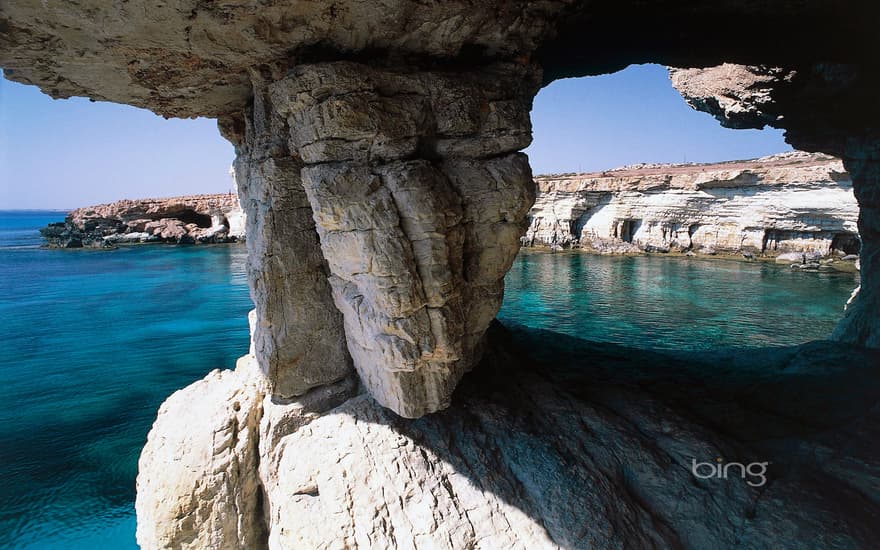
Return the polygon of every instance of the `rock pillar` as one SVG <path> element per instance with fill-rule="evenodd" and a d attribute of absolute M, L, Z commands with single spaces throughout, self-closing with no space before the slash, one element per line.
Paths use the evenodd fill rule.
<path fill-rule="evenodd" d="M 322 255 L 311 211 L 301 180 L 302 161 L 287 148 L 287 137 L 290 132 L 286 119 L 273 112 L 266 100 L 262 76 L 256 73 L 252 75 L 255 87 L 253 104 L 240 120 L 221 120 L 220 127 L 224 135 L 236 145 L 237 158 L 234 165 L 242 208 L 246 211 L 249 285 L 255 308 L 251 318 L 252 352 L 263 373 L 268 391 L 275 397 L 286 398 L 301 395 L 311 388 L 331 383 L 344 377 L 351 369 L 351 360 L 345 346 L 342 315 L 333 304 L 326 263 Z"/>
<path fill-rule="evenodd" d="M 847 309 L 844 318 L 837 327 L 833 335 L 834 339 L 880 349 L 880 139 L 868 140 L 863 147 L 848 147 L 843 162 L 853 178 L 853 189 L 859 205 L 859 233 L 861 240 L 860 261 L 861 285 L 857 295 Z"/>
<path fill-rule="evenodd" d="M 539 82 L 539 71 L 528 64 L 504 63 L 467 71 L 419 71 L 371 67 L 349 61 L 298 66 L 282 77 L 266 83 L 255 75 L 255 100 L 237 165 L 247 214 L 251 281 L 256 309 L 255 352 L 277 393 L 296 394 L 308 387 L 338 379 L 346 372 L 348 359 L 340 348 L 345 343 L 363 384 L 378 402 L 405 417 L 417 417 L 446 407 L 457 381 L 480 357 L 484 332 L 501 305 L 504 276 L 516 254 L 534 196 L 534 185 L 526 156 L 518 152 L 532 140 L 529 113 Z"/>

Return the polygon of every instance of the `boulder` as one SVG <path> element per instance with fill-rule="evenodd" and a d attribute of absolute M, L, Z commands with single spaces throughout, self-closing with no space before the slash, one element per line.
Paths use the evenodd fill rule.
<path fill-rule="evenodd" d="M 778 255 L 775 259 L 776 263 L 784 263 L 788 264 L 793 263 L 806 263 L 806 258 L 804 253 L 789 252 L 791 253 L 785 253 Z"/>
<path fill-rule="evenodd" d="M 162 405 L 140 457 L 138 468 L 136 509 L 138 518 L 137 539 L 143 549 L 214 549 L 219 550 L 264 547 L 264 526 L 260 501 L 260 484 L 257 470 L 260 459 L 257 453 L 262 394 L 259 388 L 239 372 L 215 370 L 199 381 L 173 394 Z"/>

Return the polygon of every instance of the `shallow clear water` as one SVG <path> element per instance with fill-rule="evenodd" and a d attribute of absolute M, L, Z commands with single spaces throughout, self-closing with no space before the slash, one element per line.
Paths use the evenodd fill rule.
<path fill-rule="evenodd" d="M 658 256 L 596 256 L 573 252 L 551 254 L 537 251 L 522 251 L 506 278 L 505 299 L 499 317 L 502 321 L 559 332 L 587 340 L 617 343 L 639 348 L 696 350 L 717 347 L 762 347 L 795 344 L 828 337 L 843 313 L 843 307 L 858 282 L 857 274 L 797 272 L 776 264 L 719 259 Z"/>
<path fill-rule="evenodd" d="M 251 308 L 244 271 L 245 249 L 238 245 L 182 247 L 144 246 L 107 251 L 39 249 L 38 227 L 63 218 L 63 213 L 0 213 L 0 428 L 0 548 L 54 549 L 135 548 L 133 502 L 138 454 L 160 403 L 171 393 L 216 368 L 229 368 L 248 347 L 246 312 Z M 586 339 L 616 342 L 638 347 L 703 349 L 721 345 L 758 346 L 789 344 L 824 337 L 831 331 L 856 280 L 853 275 L 793 273 L 773 265 L 657 257 L 629 258 L 523 252 L 507 277 L 507 293 L 500 317 L 505 321 L 562 332 Z"/>
<path fill-rule="evenodd" d="M 109 251 L 40 249 L 37 227 L 63 218 L 63 213 L 0 213 L 0 315 L 3 330 L 0 339 L 0 548 L 56 549 L 135 548 L 133 503 L 138 454 L 160 403 L 172 392 L 205 375 L 212 368 L 229 368 L 248 348 L 247 312 L 251 307 L 246 285 L 244 246 L 234 245 L 188 247 L 144 246 Z"/>

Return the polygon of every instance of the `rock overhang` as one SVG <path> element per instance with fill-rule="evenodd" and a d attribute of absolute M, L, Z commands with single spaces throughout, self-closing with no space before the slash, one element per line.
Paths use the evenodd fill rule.
<path fill-rule="evenodd" d="M 313 1 L 289 2 L 233 1 L 209 3 L 192 0 L 174 3 L 129 2 L 111 5 L 95 0 L 69 2 L 35 1 L 4 3 L 0 17 L 0 63 L 9 79 L 36 85 L 53 97 L 81 96 L 144 107 L 166 117 L 217 117 L 244 108 L 252 95 L 248 71 L 257 66 L 279 75 L 298 62 L 343 59 L 398 59 L 408 63 L 417 58 L 422 63 L 466 62 L 471 58 L 510 58 L 536 49 L 542 37 L 549 32 L 553 15 L 566 4 L 560 1 L 496 3 L 475 10 L 472 3 L 458 0 L 430 5 L 408 0 L 375 3 Z"/>
<path fill-rule="evenodd" d="M 798 148 L 841 155 L 854 178 L 854 187 L 861 206 L 863 289 L 840 339 L 874 345 L 880 337 L 880 323 L 871 311 L 880 294 L 874 278 L 880 269 L 880 214 L 880 106 L 872 96 L 880 84 L 880 63 L 872 56 L 871 37 L 880 7 L 864 2 L 829 3 L 813 0 L 760 2 L 667 0 L 658 2 L 488 1 L 476 6 L 462 0 L 427 5 L 410 0 L 277 2 L 245 0 L 107 4 L 94 0 L 25 0 L 0 7 L 0 63 L 9 79 L 36 85 L 54 97 L 82 96 L 144 107 L 166 117 L 213 116 L 236 150 L 249 224 L 249 271 L 257 312 L 254 353 L 274 393 L 286 399 L 345 376 L 353 364 L 376 398 L 404 416 L 417 416 L 445 407 L 458 378 L 479 358 L 482 334 L 500 305 L 504 277 L 530 202 L 528 164 L 513 152 L 529 143 L 529 105 L 540 84 L 559 78 L 611 72 L 632 63 L 653 62 L 696 69 L 671 70 L 673 83 L 694 108 L 708 112 L 728 127 L 784 127 L 787 140 Z M 357 266 L 370 265 L 383 254 L 376 246 L 336 245 L 343 236 L 331 223 L 352 204 L 314 173 L 333 174 L 332 163 L 357 176 L 350 183 L 352 197 L 382 189 L 458 194 L 463 210 L 450 207 L 452 223 L 436 219 L 429 200 L 403 205 L 396 224 L 371 225 L 361 236 L 375 236 L 378 227 L 408 255 L 396 269 L 369 283 Z M 403 276 L 418 297 L 439 280 L 457 280 L 446 302 L 426 318 L 402 327 L 396 304 Z M 400 182 L 381 182 L 390 161 L 412 163 Z M 510 204 L 487 199 L 487 191 L 517 195 Z M 364 303 L 373 311 L 374 326 L 364 331 Z M 418 220 L 419 232 L 407 232 L 407 219 Z M 817 42 L 823 32 L 847 39 Z M 375 208 L 376 219 L 394 212 L 390 208 Z M 426 387 L 438 390 L 419 402 Z M 498 269 L 487 265 L 500 257 Z"/>
<path fill-rule="evenodd" d="M 700 497 L 701 487 L 682 470 L 666 484 L 669 462 L 661 445 L 674 440 L 676 450 L 708 450 L 702 428 L 689 439 L 666 407 L 658 408 L 641 397 L 621 399 L 619 391 L 595 391 L 610 405 L 573 416 L 583 406 L 532 376 L 511 376 L 507 361 L 449 412 L 422 420 L 420 430 L 439 433 L 437 449 L 449 446 L 465 476 L 425 448 L 425 437 L 408 442 L 406 432 L 420 423 L 406 423 L 354 394 L 350 358 L 344 342 L 357 318 L 332 307 L 356 295 L 331 291 L 326 260 L 340 249 L 322 250 L 312 213 L 315 204 L 332 210 L 337 196 L 308 196 L 302 182 L 303 159 L 265 89 L 296 69 L 325 62 L 353 62 L 362 76 L 375 66 L 416 71 L 474 72 L 496 62 L 532 63 L 543 68 L 544 80 L 617 71 L 629 64 L 651 62 L 699 69 L 733 62 L 745 79 L 720 91 L 711 69 L 689 74 L 686 98 L 730 126 L 786 128 L 795 146 L 841 155 L 852 173 L 862 209 L 863 292 L 838 337 L 846 342 L 880 344 L 880 139 L 874 35 L 880 4 L 865 1 L 777 0 L 500 1 L 423 3 L 414 0 L 274 2 L 270 0 L 182 0 L 176 3 L 20 0 L 0 3 L 0 65 L 9 79 L 36 85 L 53 97 L 81 96 L 144 107 L 166 117 L 214 117 L 236 147 L 250 234 L 249 275 L 256 306 L 253 354 L 236 373 L 213 373 L 163 406 L 141 462 L 138 503 L 139 537 L 144 546 L 178 548 L 182 539 L 218 548 L 267 547 L 266 534 L 319 535 L 318 544 L 342 531 L 314 528 L 328 516 L 314 502 L 343 503 L 332 491 L 343 480 L 362 487 L 361 511 L 403 508 L 396 518 L 372 512 L 366 523 L 379 536 L 424 541 L 426 535 L 398 529 L 401 518 L 424 517 L 447 508 L 386 496 L 384 488 L 461 501 L 464 514 L 440 517 L 444 526 L 463 526 L 456 538 L 435 538 L 439 545 L 493 544 L 476 529 L 546 545 L 545 528 L 563 539 L 583 531 L 583 510 L 606 510 L 617 530 L 588 518 L 611 543 L 682 544 L 675 536 L 719 530 L 734 543 L 786 537 L 779 524 L 808 540 L 819 541 L 832 524 L 838 541 L 858 545 L 873 509 L 851 481 L 857 477 L 832 460 L 808 471 L 808 492 L 786 492 L 790 478 L 771 485 L 772 499 L 728 494 L 693 500 L 700 511 L 670 519 L 653 514 L 649 495 L 682 495 L 675 483 Z M 506 157 L 518 170 L 499 171 L 478 155 L 461 170 L 443 170 L 443 163 L 417 149 L 406 162 L 431 177 L 402 178 L 403 184 L 431 181 L 453 189 L 471 181 L 470 198 L 498 182 L 496 174 L 515 173 L 523 185 L 528 167 L 516 153 Z M 402 246 L 422 242 L 412 234 L 439 233 L 430 200 L 406 210 L 397 237 Z M 496 276 L 488 284 L 475 286 L 466 300 L 480 327 L 494 316 L 501 293 Z M 474 240 L 473 252 L 437 264 L 460 277 L 474 257 L 497 254 L 491 227 Z M 520 530 L 492 529 L 493 521 L 470 521 L 466 513 L 497 512 L 508 526 L 517 506 L 537 519 Z M 295 453 L 311 448 L 348 457 L 350 440 L 357 475 L 345 475 L 343 461 L 301 462 Z M 248 379 L 257 355 L 272 357 L 267 388 Z M 524 468 L 517 436 L 541 443 L 533 471 Z M 512 207 L 496 208 L 498 220 L 514 228 L 525 200 L 515 200 Z M 435 335 L 454 334 L 475 349 L 483 330 L 462 335 L 428 319 Z M 446 279 L 414 261 L 405 274 L 442 285 Z M 834 366 L 869 364 L 873 357 L 846 345 L 855 360 L 840 361 L 836 351 L 829 355 Z M 621 464 L 614 454 L 628 445 L 648 458 Z M 184 431 L 168 412 L 176 407 L 193 418 Z M 732 509 L 744 510 L 740 529 L 725 529 Z M 421 382 L 415 388 L 403 384 L 405 402 L 430 386 Z M 313 473 L 324 469 L 335 483 L 315 484 Z M 815 481 L 820 473 L 834 488 L 817 494 Z M 771 508 L 792 499 L 806 504 L 774 513 Z M 372 171 L 374 164 L 349 162 L 348 171 Z M 528 423 L 498 412 L 498 399 Z M 278 517 L 300 522 L 306 528 L 285 530 Z M 508 466 L 484 450 L 508 450 Z M 512 494 L 511 503 L 500 507 L 493 493 Z M 465 207 L 446 220 L 452 225 L 469 215 Z M 681 510 L 682 498 L 653 510 Z M 389 464 L 425 465 L 393 473 Z M 558 434 L 589 435 L 587 445 Z M 570 492 L 547 492 L 547 479 Z M 592 507 L 580 503 L 584 495 L 602 500 Z M 821 404 L 828 386 L 819 385 L 815 402 Z M 410 189 L 392 180 L 380 189 Z M 791 78 L 762 78 L 776 69 Z M 426 477 L 445 480 L 426 490 Z M 343 414 L 327 413 L 347 399 Z M 717 512 L 704 512 L 709 501 L 720 504 Z M 387 295 L 374 291 L 376 310 Z M 475 220 L 486 211 L 478 205 L 471 209 Z M 565 515 L 545 514 L 556 504 Z M 847 384 L 867 379 L 846 374 Z M 838 507 L 841 494 L 854 505 Z M 412 417 L 431 411 L 417 406 Z M 542 489 L 532 496 L 520 487 Z M 284 465 L 280 478 L 270 469 Z M 626 410 L 608 415 L 624 402 Z"/>
<path fill-rule="evenodd" d="M 346 59 L 423 67 L 477 65 L 499 60 L 530 59 L 544 67 L 545 84 L 557 78 L 614 72 L 629 64 L 651 62 L 684 67 L 706 67 L 725 62 L 788 67 L 822 64 L 833 69 L 832 81 L 851 79 L 840 64 L 876 67 L 871 39 L 880 6 L 858 0 L 830 3 L 817 0 L 779 0 L 768 2 L 665 0 L 648 4 L 635 0 L 602 3 L 562 0 L 470 3 L 463 0 L 429 4 L 413 0 L 272 2 L 257 0 L 150 2 L 145 0 L 110 4 L 96 0 L 24 0 L 4 3 L 0 11 L 0 64 L 7 78 L 37 86 L 53 97 L 81 96 L 144 107 L 166 117 L 219 117 L 242 109 L 252 97 L 249 73 L 255 66 L 278 76 L 297 64 Z M 814 36 L 833 36 L 832 40 L 815 40 Z M 857 71 L 863 81 L 868 71 Z"/>

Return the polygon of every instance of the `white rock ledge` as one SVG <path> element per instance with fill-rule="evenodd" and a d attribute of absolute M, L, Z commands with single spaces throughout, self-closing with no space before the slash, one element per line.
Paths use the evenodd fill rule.
<path fill-rule="evenodd" d="M 792 152 L 753 160 L 706 164 L 638 165 L 597 173 L 538 176 L 538 198 L 529 214 L 530 227 L 522 242 L 528 246 L 577 247 L 605 253 L 616 253 L 685 251 L 774 255 L 798 252 L 829 255 L 834 249 L 844 254 L 858 253 L 858 227 L 859 208 L 853 193 L 852 180 L 840 160 L 826 155 Z"/>
<path fill-rule="evenodd" d="M 465 378 L 450 408 L 417 420 L 403 419 L 360 392 L 352 377 L 284 403 L 263 396 L 248 373 L 254 360 L 242 360 L 237 372 L 216 371 L 170 398 L 161 409 L 141 458 L 137 500 L 138 540 L 144 549 L 266 549 L 359 548 L 363 549 L 704 548 L 758 547 L 793 548 L 868 548 L 876 538 L 871 523 L 880 511 L 876 459 L 870 444 L 877 437 L 877 411 L 865 415 L 861 403 L 877 399 L 879 353 L 832 342 L 707 358 L 699 354 L 674 356 L 578 341 L 559 335 L 553 365 L 524 362 L 525 349 L 547 348 L 547 335 L 523 333 L 494 344 L 488 360 Z M 717 457 L 744 462 L 772 462 L 764 484 L 758 478 L 697 479 L 691 471 L 692 460 L 711 461 Z M 845 400 L 828 400 L 828 392 L 850 396 Z"/>

